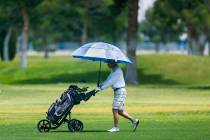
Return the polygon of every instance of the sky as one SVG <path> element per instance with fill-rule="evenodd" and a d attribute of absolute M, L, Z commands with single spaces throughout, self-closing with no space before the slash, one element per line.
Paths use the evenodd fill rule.
<path fill-rule="evenodd" d="M 146 10 L 151 7 L 152 7 L 155 0 L 139 0 L 139 6 L 138 17 L 138 21 L 141 22 L 145 17 Z"/>

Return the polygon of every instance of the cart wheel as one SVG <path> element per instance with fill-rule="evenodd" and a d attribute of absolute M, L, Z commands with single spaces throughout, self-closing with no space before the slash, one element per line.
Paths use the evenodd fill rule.
<path fill-rule="evenodd" d="M 50 128 L 51 128 L 51 124 L 50 121 L 49 121 L 45 119 L 41 120 L 40 120 L 37 125 L 37 130 L 38 128 L 39 132 L 49 132 Z"/>
<path fill-rule="evenodd" d="M 74 132 L 81 132 L 83 129 L 83 123 L 79 120 L 75 119 L 71 119 L 68 123 L 68 125 L 69 131 Z"/>

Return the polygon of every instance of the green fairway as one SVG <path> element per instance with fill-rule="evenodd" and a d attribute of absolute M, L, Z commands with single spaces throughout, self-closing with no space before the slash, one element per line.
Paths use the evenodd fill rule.
<path fill-rule="evenodd" d="M 0 138 L 2 140 L 23 140 L 44 139 L 55 140 L 60 139 L 64 140 L 73 139 L 90 139 L 88 140 L 97 139 L 114 139 L 119 140 L 124 139 L 163 140 L 210 140 L 210 103 L 209 105 L 210 97 L 209 90 L 203 90 L 184 88 L 159 88 L 137 87 L 128 87 L 127 110 L 129 112 L 134 116 L 140 119 L 140 125 L 135 133 L 132 132 L 131 125 L 127 120 L 120 118 L 120 126 L 121 132 L 115 134 L 106 132 L 106 130 L 112 127 L 112 116 L 111 112 L 112 94 L 111 88 L 100 93 L 96 96 L 92 98 L 87 102 L 83 102 L 79 105 L 74 107 L 72 111 L 72 117 L 82 120 L 85 126 L 84 128 L 84 132 L 80 133 L 73 133 L 69 132 L 66 124 L 56 130 L 46 133 L 39 133 L 36 128 L 36 125 L 39 120 L 45 118 L 45 113 L 50 105 L 68 85 L 66 84 L 52 84 L 48 85 L 29 85 L 13 86 L 1 85 L 0 88 Z M 89 88 L 93 88 L 93 84 L 92 86 Z"/>
<path fill-rule="evenodd" d="M 132 115 L 140 120 L 140 125 L 135 133 L 132 132 L 131 124 L 126 120 L 120 117 L 120 128 L 121 132 L 113 134 L 105 131 L 113 126 L 113 122 L 111 109 L 113 94 L 111 88 L 99 93 L 87 102 L 83 102 L 79 105 L 74 107 L 72 111 L 72 118 L 76 118 L 80 120 L 84 123 L 84 131 L 80 133 L 73 133 L 69 132 L 66 124 L 59 128 L 48 133 L 39 133 L 36 127 L 38 121 L 46 117 L 45 113 L 48 109 L 51 103 L 55 101 L 68 86 L 69 83 L 75 83 L 81 86 L 88 85 L 92 90 L 95 86 L 99 64 L 95 62 L 75 60 L 70 57 L 52 57 L 46 60 L 39 57 L 29 57 L 29 67 L 26 69 L 20 69 L 18 59 L 10 63 L 6 63 L 0 62 L 0 140 L 32 140 L 38 139 L 55 140 L 60 139 L 65 140 L 76 139 L 85 139 L 90 140 L 94 139 L 107 140 L 111 139 L 118 140 L 175 140 L 210 140 L 210 134 L 210 66 L 210 61 L 209 57 L 199 57 L 172 55 L 144 55 L 138 57 L 138 77 L 140 82 L 140 86 L 127 86 L 127 91 L 126 110 Z M 102 66 L 102 80 L 104 80 L 109 72 L 104 63 Z M 79 81 L 87 82 L 82 84 Z M 123 70 L 126 67 L 122 66 Z"/>

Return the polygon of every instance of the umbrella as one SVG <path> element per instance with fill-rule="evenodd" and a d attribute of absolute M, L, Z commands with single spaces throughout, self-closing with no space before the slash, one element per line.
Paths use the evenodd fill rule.
<path fill-rule="evenodd" d="M 99 72 L 98 76 L 98 80 L 97 85 L 99 85 L 100 79 L 101 62 L 110 62 L 121 63 L 128 64 L 132 62 L 122 53 L 122 52 L 119 48 L 111 44 L 106 43 L 102 42 L 91 42 L 93 43 L 88 43 L 82 46 L 73 52 L 72 55 L 73 57 L 87 60 L 98 61 L 100 62 Z"/>

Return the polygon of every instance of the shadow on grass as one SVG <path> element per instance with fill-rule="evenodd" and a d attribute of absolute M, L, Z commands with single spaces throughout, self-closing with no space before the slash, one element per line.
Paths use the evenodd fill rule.
<path fill-rule="evenodd" d="M 194 87 L 189 87 L 189 89 L 202 90 L 210 90 L 210 86 L 192 86 Z"/>
<path fill-rule="evenodd" d="M 59 131 L 53 130 L 55 131 L 50 131 L 50 133 L 89 133 L 93 132 L 102 133 L 111 133 L 106 130 L 84 130 L 81 132 L 71 132 L 67 130 L 57 130 Z M 124 130 L 121 132 L 133 132 L 129 130 L 128 130 Z"/>
<path fill-rule="evenodd" d="M 64 83 L 79 83 L 77 82 L 86 83 L 96 83 L 97 81 L 98 75 L 98 71 L 93 71 L 91 72 L 81 73 L 67 74 L 63 74 L 53 75 L 50 77 L 49 78 L 45 77 L 36 77 L 31 79 L 21 80 L 15 81 L 16 84 L 47 84 Z M 108 76 L 109 73 L 105 71 L 102 71 L 101 74 L 101 79 L 104 80 L 105 80 L 106 76 Z"/>
<path fill-rule="evenodd" d="M 68 133 L 82 133 L 95 132 L 108 132 L 105 130 L 84 130 L 81 132 L 71 132 L 67 130 L 60 130 L 56 131 L 57 130 L 53 131 L 50 131 L 50 133 L 61 133 L 59 132 Z"/>
<path fill-rule="evenodd" d="M 18 80 L 13 83 L 18 84 L 46 84 L 65 83 L 79 83 L 77 82 L 84 83 L 96 83 L 97 81 L 98 75 L 98 71 L 91 71 L 83 73 L 66 74 L 62 74 L 52 75 L 50 78 L 42 76 L 38 77 L 31 78 L 33 79 Z M 138 69 L 138 78 L 141 86 L 142 85 L 152 84 L 155 85 L 179 85 L 179 83 L 173 80 L 164 78 L 164 75 L 158 74 L 146 74 L 143 69 Z M 109 73 L 109 71 L 101 71 L 101 80 L 99 81 L 104 81 L 108 75 Z"/>
<path fill-rule="evenodd" d="M 109 132 L 105 130 L 86 130 L 82 131 L 82 133 L 93 132 L 107 132 L 105 133 Z"/>
<path fill-rule="evenodd" d="M 176 81 L 171 79 L 166 79 L 165 80 L 164 75 L 158 74 L 146 74 L 145 71 L 147 70 L 142 69 L 138 69 L 138 78 L 139 80 L 141 85 L 146 85 L 150 84 L 155 85 L 177 85 L 181 84 Z"/>

